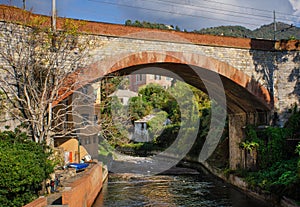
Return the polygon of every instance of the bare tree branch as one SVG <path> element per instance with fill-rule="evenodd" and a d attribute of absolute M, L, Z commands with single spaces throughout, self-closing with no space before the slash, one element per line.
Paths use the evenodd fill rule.
<path fill-rule="evenodd" d="M 80 38 L 77 29 L 78 27 L 68 20 L 60 31 L 54 34 L 49 28 L 43 26 L 44 19 L 41 17 L 36 17 L 23 24 L 19 24 L 7 22 L 0 22 L 0 57 L 2 64 L 0 67 L 0 88 L 5 97 L 8 104 L 4 105 L 5 110 L 9 110 L 11 117 L 20 121 L 27 129 L 34 141 L 41 143 L 45 141 L 49 142 L 50 137 L 58 135 L 66 135 L 78 132 L 85 131 L 86 135 L 95 134 L 95 130 L 89 130 L 89 125 L 95 124 L 89 122 L 83 126 L 82 114 L 74 112 L 75 104 L 79 107 L 88 107 L 76 103 L 76 98 L 67 104 L 56 106 L 57 110 L 52 108 L 53 102 L 62 101 L 61 98 L 73 93 L 80 83 L 76 79 L 76 74 L 74 71 L 78 70 L 81 65 L 81 60 L 87 55 L 89 44 L 89 37 Z M 73 118 L 77 116 L 81 121 L 75 123 Z M 66 81 L 72 79 L 72 82 L 66 84 Z"/>

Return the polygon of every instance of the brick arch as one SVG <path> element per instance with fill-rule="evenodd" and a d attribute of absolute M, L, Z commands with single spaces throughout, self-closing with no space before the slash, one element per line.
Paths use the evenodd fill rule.
<path fill-rule="evenodd" d="M 126 68 L 130 68 L 134 69 L 138 66 L 142 67 L 154 65 L 159 67 L 158 63 L 189 65 L 194 66 L 220 74 L 224 79 L 230 80 L 230 82 L 237 85 L 254 96 L 268 109 L 272 109 L 271 97 L 268 90 L 263 86 L 249 76 L 226 63 L 217 60 L 213 58 L 197 54 L 193 54 L 181 52 L 148 52 L 143 52 L 127 55 L 122 58 L 110 67 L 106 74 L 117 72 Z"/>
<path fill-rule="evenodd" d="M 232 101 L 232 111 L 236 113 L 237 111 L 236 107 L 240 108 L 245 112 L 250 107 L 257 104 L 257 100 L 262 106 L 262 110 L 268 110 L 272 109 L 271 97 L 267 89 L 249 76 L 226 63 L 217 60 L 213 58 L 201 55 L 181 52 L 166 52 L 147 51 L 143 52 L 119 55 L 108 59 L 97 61 L 87 67 L 80 70 L 73 74 L 80 83 L 81 86 L 97 80 L 106 75 L 126 70 L 127 74 L 140 68 L 154 66 L 163 67 L 172 71 L 179 67 L 178 73 L 181 77 L 185 77 L 188 81 L 188 78 L 193 75 L 185 70 L 191 66 L 204 70 L 220 74 L 221 75 L 226 95 L 228 100 Z M 229 85 L 234 85 L 236 90 L 242 93 L 244 92 L 255 98 L 255 101 L 247 105 L 243 106 L 243 102 L 244 94 L 232 94 Z M 188 83 L 197 87 L 197 83 L 187 81 Z M 65 96 L 71 95 L 69 93 Z M 185 68 L 181 67 L 185 65 Z M 235 108 L 233 105 L 237 105 Z M 198 87 L 201 89 L 206 89 Z"/>

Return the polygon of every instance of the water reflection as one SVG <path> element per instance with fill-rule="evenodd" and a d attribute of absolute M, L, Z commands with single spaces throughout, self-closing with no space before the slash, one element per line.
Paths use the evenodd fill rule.
<path fill-rule="evenodd" d="M 267 207 L 267 205 L 254 200 L 249 199 L 246 195 L 229 186 L 220 180 L 210 175 L 200 173 L 196 175 L 168 175 L 146 176 L 141 176 L 133 174 L 111 174 L 107 183 L 105 183 L 101 193 L 94 204 L 93 207 L 127 207 L 144 206 L 148 207 L 153 206 L 167 206 L 169 207 L 174 206 L 186 207 L 195 206 L 230 207 L 228 206 L 239 207 Z"/>

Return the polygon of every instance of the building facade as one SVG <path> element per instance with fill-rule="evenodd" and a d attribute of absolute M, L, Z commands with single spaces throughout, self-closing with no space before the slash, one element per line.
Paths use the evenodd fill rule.
<path fill-rule="evenodd" d="M 160 85 L 165 89 L 170 87 L 172 83 L 173 78 L 168 77 L 159 75 L 149 74 L 135 74 L 133 75 L 129 75 L 129 90 L 136 92 L 138 92 L 139 88 L 140 87 L 151 83 L 155 83 Z"/>

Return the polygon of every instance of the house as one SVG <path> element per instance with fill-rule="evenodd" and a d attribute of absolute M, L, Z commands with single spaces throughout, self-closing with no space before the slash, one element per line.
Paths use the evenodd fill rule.
<path fill-rule="evenodd" d="M 134 74 L 128 76 L 129 80 L 129 89 L 132 91 L 138 92 L 139 87 L 152 83 L 154 83 L 160 85 L 164 88 L 169 88 L 172 84 L 173 78 L 168 77 L 159 75 L 149 74 Z"/>
<path fill-rule="evenodd" d="M 98 140 L 99 127 L 97 124 L 97 115 L 95 109 L 95 102 L 94 89 L 91 85 L 87 85 L 77 90 L 73 94 L 62 101 L 53 109 L 53 113 L 54 121 L 53 126 L 57 132 L 54 138 L 54 144 L 57 148 L 69 140 L 74 139 L 78 141 L 82 147 L 84 147 L 88 153 L 93 159 L 98 157 L 98 148 L 99 138 Z M 73 156 L 78 156 L 79 151 L 78 149 L 76 153 L 73 149 Z M 72 159 L 78 161 L 78 157 Z"/>
<path fill-rule="evenodd" d="M 117 90 L 108 96 L 109 97 L 114 97 L 114 96 L 118 98 L 122 104 L 123 105 L 128 105 L 128 102 L 131 97 L 135 97 L 138 96 L 138 93 L 128 90 L 119 89 Z"/>
<path fill-rule="evenodd" d="M 136 142 L 148 142 L 152 141 L 149 136 L 149 133 L 147 127 L 147 122 L 148 122 L 153 118 L 156 116 L 152 114 L 146 116 L 141 119 L 134 121 L 134 132 L 131 139 Z"/>

